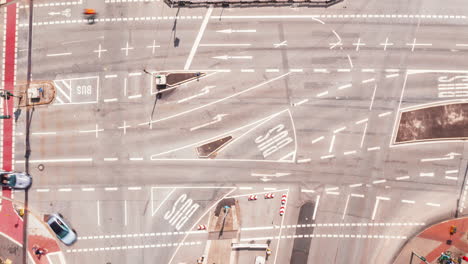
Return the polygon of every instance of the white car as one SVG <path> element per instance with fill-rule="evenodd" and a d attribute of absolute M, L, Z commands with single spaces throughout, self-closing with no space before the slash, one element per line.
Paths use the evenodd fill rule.
<path fill-rule="evenodd" d="M 64 244 L 69 246 L 76 242 L 77 238 L 77 235 L 75 231 L 70 226 L 65 223 L 61 214 L 52 214 L 47 221 L 47 223 L 52 230 L 56 235 Z"/>
<path fill-rule="evenodd" d="M 1 172 L 0 175 L 1 180 L 0 182 L 1 186 L 6 187 L 8 187 L 14 189 L 27 189 L 31 186 L 32 182 L 32 177 L 24 172 Z"/>

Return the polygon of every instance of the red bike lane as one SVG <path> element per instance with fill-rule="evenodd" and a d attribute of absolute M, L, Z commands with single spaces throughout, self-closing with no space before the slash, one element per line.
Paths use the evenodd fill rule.
<path fill-rule="evenodd" d="M 4 59 L 2 84 L 4 89 L 14 94 L 16 81 L 17 43 L 18 9 L 18 3 L 13 3 L 4 7 L 4 24 L 3 57 Z M 24 244 L 23 237 L 24 224 L 22 218 L 18 214 L 10 200 L 3 199 L 0 214 L 0 235 L 6 236 L 10 241 L 13 240 L 22 245 Z M 9 100 L 4 100 L 4 105 L 2 115 L 11 115 L 10 119 L 0 119 L 3 123 L 2 138 L 3 147 L 2 152 L 3 171 L 10 171 L 14 170 L 13 162 L 14 158 L 14 138 L 13 140 L 14 124 L 13 114 L 14 106 L 14 97 Z M 28 249 L 30 256 L 36 263 L 49 263 L 47 256 L 37 257 L 32 250 L 32 246 L 38 246 L 47 250 L 48 254 L 56 252 L 60 252 L 60 248 L 56 241 L 52 235 L 46 236 L 38 234 L 28 234 Z M 6 188 L 2 188 L 2 196 L 11 199 L 13 198 L 11 189 Z M 47 227 L 39 221 L 33 221 L 34 228 L 41 228 L 48 234 Z M 7 0 L 8 3 L 14 0 Z M 36 217 L 31 214 L 30 217 Z"/>

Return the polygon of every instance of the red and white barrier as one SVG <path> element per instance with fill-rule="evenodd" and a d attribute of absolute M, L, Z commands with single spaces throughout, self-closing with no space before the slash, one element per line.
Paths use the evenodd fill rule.
<path fill-rule="evenodd" d="M 257 198 L 257 195 L 250 195 L 248 198 L 249 201 L 257 200 L 258 196 Z"/>
<path fill-rule="evenodd" d="M 198 225 L 197 229 L 200 230 L 206 230 L 206 225 Z"/>
<path fill-rule="evenodd" d="M 285 207 L 283 206 L 281 206 L 279 212 L 280 216 L 283 216 L 285 213 Z"/>
<path fill-rule="evenodd" d="M 284 205 L 286 204 L 287 199 L 287 195 L 285 194 L 283 194 L 281 200 L 281 204 Z"/>
<path fill-rule="evenodd" d="M 274 198 L 274 194 L 272 193 L 269 193 L 265 194 L 264 198 L 267 199 L 273 199 Z"/>

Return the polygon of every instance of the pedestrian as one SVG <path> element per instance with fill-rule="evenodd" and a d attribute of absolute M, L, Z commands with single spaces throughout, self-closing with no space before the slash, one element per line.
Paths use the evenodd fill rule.
<path fill-rule="evenodd" d="M 40 257 L 46 254 L 46 250 L 37 246 L 35 246 L 31 249 L 33 249 L 34 253 L 38 259 L 42 258 Z"/>

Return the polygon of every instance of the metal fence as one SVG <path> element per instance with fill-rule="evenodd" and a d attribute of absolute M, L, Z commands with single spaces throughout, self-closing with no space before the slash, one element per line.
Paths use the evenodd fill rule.
<path fill-rule="evenodd" d="M 164 0 L 167 5 L 173 8 L 185 7 L 190 8 L 206 7 L 210 6 L 226 8 L 233 7 L 259 7 L 268 6 L 279 7 L 283 6 L 302 7 L 317 7 L 326 8 L 341 2 L 345 0 Z"/>

